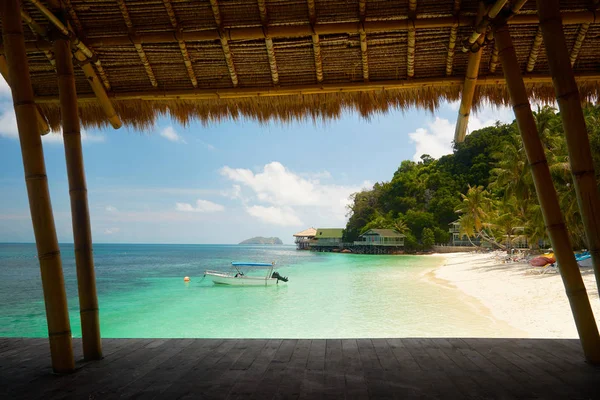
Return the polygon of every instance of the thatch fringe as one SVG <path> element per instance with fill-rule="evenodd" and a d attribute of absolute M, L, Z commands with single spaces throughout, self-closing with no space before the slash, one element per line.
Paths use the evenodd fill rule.
<path fill-rule="evenodd" d="M 123 123 L 138 130 L 151 130 L 160 117 L 169 117 L 184 125 L 196 120 L 208 124 L 230 119 L 248 118 L 264 123 L 271 121 L 287 123 L 293 121 L 324 121 L 341 117 L 344 111 L 356 111 L 364 118 L 396 110 L 404 110 L 411 107 L 425 108 L 433 112 L 443 101 L 455 101 L 460 98 L 461 84 L 447 86 L 415 88 L 396 90 L 382 90 L 366 92 L 357 92 L 298 95 L 289 95 L 273 97 L 218 98 L 201 100 L 113 100 L 113 104 Z M 474 95 L 472 109 L 476 110 L 482 104 L 509 105 L 509 96 L 505 86 L 501 84 L 477 85 Z M 80 114 L 84 127 L 107 127 L 106 115 L 96 102 L 80 102 Z M 551 82 L 543 84 L 526 84 L 531 101 L 550 104 L 555 101 L 555 94 Z M 60 125 L 60 108 L 58 103 L 39 103 L 40 108 L 54 131 L 58 130 Z M 579 82 L 580 93 L 583 101 L 591 101 L 597 99 L 600 94 L 600 83 L 592 81 Z"/>
<path fill-rule="evenodd" d="M 570 58 L 571 66 L 574 65 L 577 58 L 582 45 L 587 33 L 590 24 L 586 23 L 587 24 L 582 24 L 579 28 L 577 37 L 575 43 L 574 43 L 570 53 Z"/>

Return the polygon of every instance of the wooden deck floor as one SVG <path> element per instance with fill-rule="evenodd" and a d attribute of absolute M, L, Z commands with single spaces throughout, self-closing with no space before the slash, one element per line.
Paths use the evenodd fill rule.
<path fill-rule="evenodd" d="M 104 339 L 104 360 L 88 363 L 78 362 L 78 371 L 72 374 L 60 376 L 51 374 L 47 339 L 0 338 L 0 399 L 58 399 L 69 398 L 92 399 L 135 398 L 141 399 L 220 398 L 254 398 L 259 399 L 294 398 L 377 398 L 470 398 L 474 399 L 493 398 L 600 398 L 600 369 L 584 363 L 578 340 L 424 338 L 420 339 L 285 340 L 153 339 Z M 76 358 L 81 358 L 80 341 L 75 339 Z"/>

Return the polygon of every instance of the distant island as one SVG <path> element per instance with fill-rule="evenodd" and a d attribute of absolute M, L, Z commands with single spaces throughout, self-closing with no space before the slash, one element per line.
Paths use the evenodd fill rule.
<path fill-rule="evenodd" d="M 238 244 L 243 245 L 249 245 L 247 244 L 256 245 L 282 245 L 283 243 L 280 238 L 274 237 L 254 237 L 243 241 Z"/>

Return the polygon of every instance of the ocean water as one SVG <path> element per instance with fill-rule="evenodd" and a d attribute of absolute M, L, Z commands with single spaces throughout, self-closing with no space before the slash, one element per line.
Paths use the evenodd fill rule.
<path fill-rule="evenodd" d="M 293 246 L 182 245 L 95 244 L 94 249 L 102 335 L 108 338 L 152 337 L 247 338 L 333 338 L 447 336 L 510 336 L 509 328 L 491 318 L 480 304 L 453 288 L 431 282 L 426 273 L 442 262 L 440 258 L 419 256 L 376 256 L 296 251 Z M 47 332 L 39 268 L 34 244 L 0 244 L 0 336 L 45 337 Z M 215 285 L 207 278 L 203 279 L 204 269 L 230 270 L 230 261 L 277 261 L 277 271 L 289 278 L 289 282 L 272 287 L 231 287 Z M 65 244 L 61 248 L 72 330 L 75 337 L 81 336 L 73 245 Z M 183 282 L 184 275 L 192 278 L 190 283 Z"/>

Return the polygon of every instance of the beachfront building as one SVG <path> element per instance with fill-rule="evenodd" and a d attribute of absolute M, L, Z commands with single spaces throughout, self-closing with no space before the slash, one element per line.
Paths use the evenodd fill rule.
<path fill-rule="evenodd" d="M 365 254 L 389 254 L 404 250 L 404 240 L 406 236 L 393 229 L 370 229 L 359 236 L 358 240 L 353 243 L 352 248 L 352 253 Z"/>
<path fill-rule="evenodd" d="M 319 228 L 316 232 L 313 243 L 311 243 L 310 248 L 316 251 L 335 251 L 339 250 L 343 248 L 343 228 Z"/>
<path fill-rule="evenodd" d="M 451 246 L 481 246 L 481 239 L 476 237 L 470 237 L 470 241 L 468 236 L 461 233 L 461 228 L 459 220 L 457 220 L 450 223 L 449 233 L 451 234 L 450 243 Z"/>
<path fill-rule="evenodd" d="M 2 36 L 0 71 L 11 88 L 43 288 L 52 366 L 56 373 L 76 372 L 73 345 L 61 257 L 52 208 L 41 135 L 62 129 L 71 202 L 82 336 L 83 359 L 96 360 L 98 368 L 112 368 L 115 358 L 108 355 L 103 359 L 88 201 L 81 140 L 81 127 L 150 127 L 161 115 L 185 122 L 196 118 L 206 122 L 236 118 L 253 118 L 262 122 L 310 118 L 327 120 L 354 110 L 366 117 L 388 110 L 415 106 L 433 109 L 442 100 L 460 100 L 454 140 L 457 145 L 465 140 L 471 110 L 486 101 L 504 105 L 512 102 L 542 212 L 555 253 L 586 360 L 600 364 L 600 336 L 572 247 L 529 101 L 558 102 L 569 152 L 578 156 L 568 158 L 576 183 L 574 187 L 596 273 L 600 275 L 600 234 L 600 195 L 597 190 L 592 154 L 581 105 L 583 101 L 596 100 L 600 81 L 598 66 L 600 43 L 596 11 L 585 2 L 549 0 L 486 1 L 483 8 L 476 0 L 391 2 L 382 0 L 279 2 L 247 0 L 198 2 L 189 0 L 148 2 L 121 0 L 106 2 L 42 0 L 4 0 L 0 2 Z M 323 230 L 316 244 L 341 243 L 341 228 L 337 234 Z M 34 351 L 19 365 L 42 365 Z M 187 378 L 182 387 L 196 380 L 196 375 L 180 373 Z M 436 378 L 422 370 L 423 381 L 432 380 Z M 133 358 L 141 364 L 146 360 L 142 354 Z M 74 392 L 73 385 L 62 385 Z M 120 364 L 130 363 L 125 356 Z"/>
<path fill-rule="evenodd" d="M 298 250 L 309 250 L 311 244 L 314 240 L 317 230 L 312 227 L 297 233 L 293 235 L 295 238 L 295 243 Z"/>

